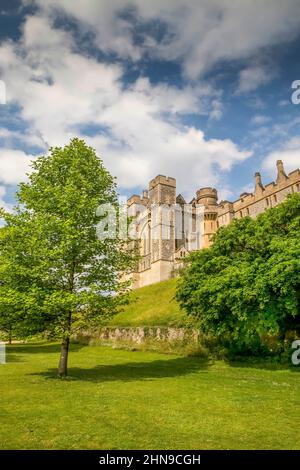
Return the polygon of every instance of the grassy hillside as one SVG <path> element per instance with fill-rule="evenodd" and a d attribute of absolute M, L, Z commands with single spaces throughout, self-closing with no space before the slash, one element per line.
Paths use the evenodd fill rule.
<path fill-rule="evenodd" d="M 118 314 L 110 321 L 109 326 L 180 326 L 184 324 L 186 320 L 186 315 L 180 308 L 174 297 L 176 288 L 176 279 L 172 279 L 134 290 L 130 294 L 130 302 L 128 306 L 123 307 L 122 311 Z"/>

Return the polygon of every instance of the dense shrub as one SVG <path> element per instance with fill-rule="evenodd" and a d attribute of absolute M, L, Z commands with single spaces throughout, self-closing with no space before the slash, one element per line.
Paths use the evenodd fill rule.
<path fill-rule="evenodd" d="M 229 226 L 220 228 L 214 238 L 214 242 L 211 248 L 192 253 L 187 259 L 177 291 L 177 299 L 188 314 L 195 318 L 203 332 L 212 333 L 225 342 L 237 353 L 250 352 L 262 355 L 274 348 L 270 344 L 276 338 L 276 352 L 283 348 L 286 331 L 293 330 L 300 333 L 300 194 L 293 194 L 288 197 L 286 201 L 274 208 L 268 210 L 254 219 L 247 217 L 235 220 Z"/>

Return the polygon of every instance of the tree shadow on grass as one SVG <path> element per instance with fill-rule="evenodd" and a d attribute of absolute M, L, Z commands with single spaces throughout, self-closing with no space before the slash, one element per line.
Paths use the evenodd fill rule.
<path fill-rule="evenodd" d="M 60 343 L 27 343 L 25 344 L 20 344 L 8 346 L 7 349 L 8 354 L 38 354 L 53 353 L 60 354 Z M 71 344 L 70 349 L 71 353 L 79 351 L 82 347 L 86 347 L 86 345 L 76 344 Z"/>
<path fill-rule="evenodd" d="M 102 382 L 122 381 L 127 382 L 139 380 L 157 379 L 164 378 L 182 376 L 207 370 L 210 364 L 207 359 L 191 357 L 181 357 L 165 360 L 158 360 L 147 362 L 133 362 L 108 365 L 101 365 L 88 369 L 84 369 L 76 367 L 70 367 L 68 370 L 68 376 L 69 380 L 77 380 L 95 382 Z M 57 369 L 50 369 L 43 373 L 34 374 L 50 379 L 56 378 L 57 374 Z"/>
<path fill-rule="evenodd" d="M 22 357 L 16 354 L 12 354 L 10 350 L 6 351 L 6 363 L 14 363 L 25 362 L 22 359 Z"/>
<path fill-rule="evenodd" d="M 295 366 L 289 363 L 285 363 L 275 362 L 271 360 L 265 359 L 261 359 L 257 358 L 252 359 L 239 360 L 241 359 L 233 360 L 224 360 L 230 367 L 237 368 L 259 369 L 264 370 L 273 371 L 284 370 L 294 372 L 300 372 L 300 366 Z"/>

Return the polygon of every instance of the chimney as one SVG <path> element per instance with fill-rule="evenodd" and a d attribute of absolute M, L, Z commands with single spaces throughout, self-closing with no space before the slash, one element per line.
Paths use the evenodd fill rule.
<path fill-rule="evenodd" d="M 283 182 L 288 178 L 284 170 L 283 164 L 282 160 L 277 160 L 276 164 L 277 168 L 277 178 L 276 182 L 277 184 Z"/>
<path fill-rule="evenodd" d="M 255 194 L 260 195 L 263 193 L 264 188 L 262 183 L 261 176 L 259 172 L 256 172 L 255 175 Z"/>
<path fill-rule="evenodd" d="M 143 190 L 143 191 L 142 195 L 143 199 L 148 199 L 149 195 L 148 194 L 148 190 Z"/>

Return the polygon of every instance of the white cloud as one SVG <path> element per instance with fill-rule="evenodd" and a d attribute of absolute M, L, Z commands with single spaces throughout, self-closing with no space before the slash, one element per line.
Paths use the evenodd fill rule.
<path fill-rule="evenodd" d="M 292 103 L 288 100 L 282 99 L 284 100 L 280 100 L 278 103 L 278 106 L 283 107 L 287 106 Z"/>
<path fill-rule="evenodd" d="M 4 210 L 8 212 L 12 210 L 12 205 L 7 203 L 4 199 L 6 194 L 6 190 L 5 186 L 1 185 L 0 186 L 0 208 L 6 209 Z M 4 225 L 4 221 L 3 220 L 1 221 L 0 219 L 0 226 Z"/>
<path fill-rule="evenodd" d="M 135 61 L 141 58 L 141 51 L 140 47 L 134 44 L 131 24 L 119 15 L 120 12 L 134 4 L 135 2 L 120 0 L 76 0 L 76 6 L 73 0 L 23 0 L 23 4 L 34 4 L 40 7 L 41 12 L 51 15 L 56 11 L 66 13 L 73 18 L 79 20 L 82 32 L 91 31 L 95 36 L 95 45 L 105 52 L 112 52 L 117 54 L 122 58 L 129 58 Z"/>
<path fill-rule="evenodd" d="M 286 171 L 289 172 L 294 170 L 300 167 L 300 137 L 296 137 L 284 143 L 279 150 L 271 152 L 267 156 L 264 161 L 263 166 L 270 174 L 274 174 L 276 167 L 276 160 L 282 160 Z"/>
<path fill-rule="evenodd" d="M 21 118 L 30 124 L 31 138 L 48 145 L 65 145 L 69 139 L 75 135 L 81 136 L 90 144 L 94 146 L 111 172 L 118 177 L 119 183 L 123 188 L 143 187 L 155 174 L 164 173 L 177 178 L 180 189 L 187 192 L 194 191 L 198 186 L 218 183 L 218 170 L 228 171 L 236 163 L 250 156 L 250 152 L 240 150 L 231 140 L 206 139 L 202 131 L 183 125 L 181 118 L 184 113 L 212 114 L 211 118 L 219 118 L 222 111 L 219 91 L 202 82 L 180 88 L 168 85 L 153 85 L 143 77 L 125 89 L 122 80 L 123 71 L 120 65 L 99 63 L 93 58 L 80 55 L 75 50 L 71 35 L 55 29 L 50 19 L 43 16 L 29 16 L 24 24 L 23 35 L 19 44 L 5 43 L 0 46 L 0 54 L 3 58 L 2 73 L 8 85 L 8 101 L 17 103 L 21 108 Z M 27 168 L 29 157 L 18 151 L 8 154 L 3 154 L 3 173 L 0 169 L 4 183 L 11 184 L 22 178 Z M 86 135 L 83 128 L 90 124 L 100 128 L 99 133 L 91 138 Z M 16 170 L 12 177 L 11 164 Z"/>
<path fill-rule="evenodd" d="M 268 116 L 259 114 L 254 116 L 251 118 L 251 122 L 252 124 L 260 126 L 266 124 L 269 122 L 270 122 L 271 118 Z"/>
<path fill-rule="evenodd" d="M 104 51 L 117 53 L 120 57 L 137 60 L 145 54 L 173 60 L 180 60 L 187 76 L 191 78 L 196 78 L 219 61 L 228 61 L 251 58 L 260 49 L 295 38 L 299 31 L 300 19 L 300 4 L 298 0 L 244 0 L 239 2 L 230 0 L 188 0 L 153 0 L 149 1 L 131 0 L 76 0 L 76 7 L 73 0 L 22 0 L 26 3 L 36 3 L 46 14 L 53 14 L 55 9 L 59 9 L 78 20 L 83 28 L 92 31 L 95 35 L 95 45 Z M 159 20 L 166 26 L 168 34 L 161 43 L 149 31 L 141 34 L 139 44 L 135 41 L 132 23 L 120 16 L 120 12 L 133 7 L 139 24 L 148 21 Z"/>
<path fill-rule="evenodd" d="M 217 120 L 221 119 L 221 118 L 223 115 L 223 108 L 224 110 L 223 103 L 218 99 L 213 99 L 211 103 L 211 109 L 210 116 L 209 114 L 210 119 Z"/>
<path fill-rule="evenodd" d="M 22 132 L 17 130 L 13 130 L 5 128 L 0 128 L 0 139 L 2 142 L 2 147 L 9 148 L 14 146 L 16 141 L 22 145 L 32 146 L 40 148 L 45 148 L 45 144 L 39 135 L 34 133 L 32 130 L 26 130 L 26 132 Z"/>
<path fill-rule="evenodd" d="M 273 71 L 268 67 L 253 65 L 255 66 L 250 66 L 242 70 L 239 75 L 239 82 L 238 86 L 237 93 L 246 93 L 251 92 L 255 90 L 259 87 L 268 83 L 273 79 Z"/>
<path fill-rule="evenodd" d="M 26 179 L 26 173 L 30 171 L 30 163 L 33 158 L 33 155 L 28 155 L 24 152 L 20 150 L 15 150 L 2 148 L 0 151 L 0 182 L 9 185 L 14 185 Z"/>

